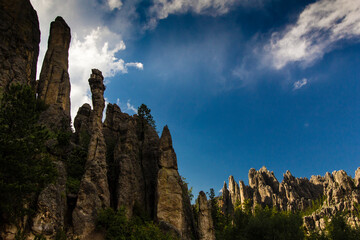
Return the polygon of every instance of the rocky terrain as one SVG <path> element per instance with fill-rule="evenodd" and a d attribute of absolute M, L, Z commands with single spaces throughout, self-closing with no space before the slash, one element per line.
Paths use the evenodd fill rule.
<path fill-rule="evenodd" d="M 130 218 L 140 212 L 144 213 L 164 231 L 177 238 L 186 240 L 191 239 L 211 240 L 215 239 L 214 225 L 211 213 L 211 205 L 204 192 L 200 192 L 197 202 L 198 210 L 196 219 L 191 204 L 187 185 L 179 175 L 176 155 L 169 128 L 165 126 L 160 137 L 152 126 L 138 115 L 131 116 L 125 113 L 115 104 L 107 104 L 105 122 L 102 122 L 105 105 L 104 93 L 106 89 L 101 71 L 96 69 L 89 70 L 89 81 L 92 97 L 92 107 L 85 103 L 78 111 L 74 121 L 75 132 L 71 130 L 70 101 L 70 77 L 68 71 L 68 54 L 71 37 L 70 29 L 63 18 L 57 17 L 51 24 L 47 50 L 40 74 L 40 79 L 36 81 L 36 68 L 39 51 L 40 32 L 37 15 L 29 0 L 0 1 L 0 27 L 1 31 L 0 46 L 0 92 L 6 91 L 11 84 L 17 83 L 31 86 L 48 107 L 41 115 L 39 121 L 54 132 L 70 138 L 64 144 L 57 138 L 46 141 L 46 148 L 53 161 L 58 173 L 55 181 L 44 188 L 34 202 L 36 211 L 30 218 L 24 217 L 19 224 L 1 223 L 0 239 L 13 240 L 18 231 L 26 232 L 29 240 L 40 234 L 47 239 L 54 239 L 57 232 L 64 232 L 68 239 L 105 239 L 105 233 L 95 226 L 100 209 L 110 208 L 117 210 L 125 206 L 126 216 Z M 356 172 L 354 180 L 343 171 L 335 171 L 324 176 L 314 176 L 309 180 L 305 178 L 295 178 L 289 171 L 285 173 L 283 180 L 280 184 L 272 173 L 264 167 L 258 171 L 249 169 L 249 187 L 242 180 L 238 184 L 231 175 L 228 184 L 224 183 L 221 200 L 222 211 L 226 214 L 232 214 L 236 205 L 250 202 L 254 206 L 258 205 L 274 207 L 280 210 L 295 211 L 306 211 L 319 199 L 323 200 L 319 208 L 303 218 L 307 230 L 324 229 L 324 218 L 333 216 L 338 211 L 349 210 L 347 220 L 353 227 L 359 223 L 360 179 L 360 167 Z M 68 156 L 76 156 L 78 150 L 85 151 L 84 164 L 79 167 L 83 172 L 79 179 L 79 186 L 70 192 L 69 188 L 71 163 Z"/>
<path fill-rule="evenodd" d="M 343 170 L 326 173 L 324 177 L 320 176 L 312 176 L 310 180 L 306 178 L 295 178 L 288 170 L 283 176 L 282 182 L 278 181 L 273 173 L 266 169 L 266 166 L 258 170 L 251 168 L 248 173 L 249 183 L 247 187 L 243 181 L 236 182 L 231 175 L 228 180 L 228 185 L 224 182 L 221 199 L 222 211 L 227 214 L 232 214 L 235 206 L 240 204 L 249 203 L 254 207 L 257 205 L 273 207 L 282 211 L 289 211 L 293 212 L 300 211 L 308 215 L 304 217 L 304 225 L 308 231 L 319 230 L 325 229 L 325 218 L 330 218 L 339 212 L 345 212 L 347 221 L 350 225 L 354 227 L 359 225 L 359 219 L 360 187 L 359 183 L 360 171 L 360 167 L 356 170 L 354 179 L 349 176 Z M 318 209 L 312 209 L 314 204 L 318 205 Z"/>

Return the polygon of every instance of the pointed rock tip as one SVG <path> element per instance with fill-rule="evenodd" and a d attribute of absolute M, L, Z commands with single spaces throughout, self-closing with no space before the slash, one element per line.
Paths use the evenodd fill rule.
<path fill-rule="evenodd" d="M 172 145 L 172 138 L 170 132 L 170 131 L 167 125 L 165 125 L 162 132 L 160 140 L 160 145 L 163 147 L 171 147 Z"/>
<path fill-rule="evenodd" d="M 268 172 L 268 168 L 267 170 L 266 166 L 264 166 L 258 171 L 263 172 Z"/>
<path fill-rule="evenodd" d="M 59 22 L 65 26 L 66 27 L 70 29 L 70 28 L 66 22 L 63 18 L 64 17 L 58 16 L 55 18 L 55 22 Z"/>

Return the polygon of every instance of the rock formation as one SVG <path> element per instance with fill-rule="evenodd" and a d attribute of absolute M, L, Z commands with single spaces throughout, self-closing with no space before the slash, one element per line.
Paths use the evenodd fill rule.
<path fill-rule="evenodd" d="M 33 219 L 33 224 L 32 229 L 33 233 L 39 235 L 43 235 L 47 236 L 54 237 L 57 231 L 61 230 L 64 228 L 66 209 L 67 211 L 66 192 L 66 170 L 63 162 L 59 161 L 55 163 L 58 173 L 58 178 L 55 184 L 51 184 L 44 189 L 40 194 L 38 198 L 37 208 L 38 210 L 35 217 Z"/>
<path fill-rule="evenodd" d="M 182 181 L 177 169 L 176 155 L 173 148 L 170 132 L 167 126 L 165 126 L 160 139 L 160 152 L 161 152 L 159 164 L 160 168 L 157 179 L 157 218 L 161 226 L 165 229 L 169 230 L 182 239 L 192 239 L 194 236 L 194 226 L 187 216 L 188 208 L 187 203 L 190 204 L 187 195 L 187 186 Z"/>
<path fill-rule="evenodd" d="M 356 171 L 354 180 L 342 170 L 331 173 L 326 173 L 324 177 L 318 176 L 312 176 L 310 180 L 306 178 L 295 178 L 288 170 L 283 176 L 283 181 L 279 183 L 274 174 L 264 167 L 259 170 L 249 169 L 249 186 L 246 186 L 241 180 L 239 183 L 239 191 L 237 191 L 237 185 L 231 175 L 229 178 L 229 189 L 227 189 L 225 182 L 222 192 L 222 211 L 227 214 L 232 214 L 231 210 L 234 206 L 233 198 L 243 203 L 247 200 L 252 202 L 253 206 L 258 205 L 274 207 L 279 210 L 290 211 L 303 211 L 309 209 L 314 202 L 319 202 L 320 207 L 309 216 L 304 217 L 304 222 L 305 226 L 308 231 L 317 230 L 323 230 L 325 227 L 325 217 L 331 218 L 338 212 L 346 210 L 351 210 L 347 215 L 347 220 L 350 225 L 355 226 L 359 223 L 358 213 L 360 209 L 357 207 L 360 202 L 359 176 L 360 172 L 359 167 Z"/>
<path fill-rule="evenodd" d="M 5 88 L 11 83 L 27 84 L 35 87 L 36 77 L 37 60 L 39 52 L 40 34 L 38 18 L 36 12 L 31 5 L 29 0 L 13 0 L 9 1 L 0 1 L 0 29 L 1 33 L 0 44 L 0 88 Z"/>
<path fill-rule="evenodd" d="M 112 206 L 118 208 L 122 206 L 126 206 L 126 212 L 128 217 L 132 216 L 134 208 L 145 212 L 153 219 L 155 212 L 154 208 L 159 156 L 159 138 L 155 130 L 137 116 L 131 118 L 127 113 L 122 113 L 119 107 L 115 104 L 109 104 L 107 107 L 106 118 L 104 124 L 104 134 L 109 152 L 108 157 L 109 171 L 109 181 L 112 194 Z"/>
<path fill-rule="evenodd" d="M 48 109 L 41 114 L 40 118 L 40 122 L 45 125 L 54 130 L 64 129 L 65 130 L 70 131 L 70 81 L 68 71 L 68 54 L 71 36 L 69 27 L 62 17 L 57 17 L 51 24 L 48 42 L 48 48 L 43 63 L 37 88 L 38 97 L 44 101 L 48 105 Z"/>
<path fill-rule="evenodd" d="M 40 75 L 40 79 L 38 85 L 38 95 L 40 99 L 44 100 L 45 103 L 49 105 L 56 104 L 70 117 L 70 82 L 68 70 L 68 52 L 70 44 L 71 36 L 69 27 L 62 17 L 57 17 L 51 24 L 48 42 L 48 48 L 43 63 Z"/>
<path fill-rule="evenodd" d="M 105 106 L 104 93 L 105 87 L 103 83 L 103 77 L 101 72 L 97 69 L 93 69 L 89 82 L 92 94 L 93 109 L 91 113 L 91 136 L 88 151 L 88 155 L 85 169 L 85 173 L 81 181 L 77 202 L 72 215 L 73 219 L 74 233 L 84 238 L 90 238 L 91 234 L 94 233 L 97 214 L 99 210 L 110 206 L 110 196 L 107 178 L 106 151 L 106 146 L 104 137 L 102 131 L 102 114 Z"/>
<path fill-rule="evenodd" d="M 211 214 L 211 207 L 210 202 L 207 201 L 206 195 L 202 190 L 199 194 L 197 201 L 199 209 L 198 218 L 198 222 L 199 240 L 215 240 L 215 232 L 213 224 L 213 222 Z"/>

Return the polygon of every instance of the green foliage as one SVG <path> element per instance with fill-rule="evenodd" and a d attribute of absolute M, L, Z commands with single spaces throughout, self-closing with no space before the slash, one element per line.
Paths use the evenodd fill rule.
<path fill-rule="evenodd" d="M 193 187 L 190 187 L 190 190 L 188 187 L 188 181 L 187 183 L 186 178 L 181 176 L 181 180 L 183 185 L 186 190 L 187 188 L 187 193 L 186 193 L 188 196 L 190 200 L 191 203 L 194 197 L 193 192 Z"/>
<path fill-rule="evenodd" d="M 342 214 L 338 214 L 334 216 L 330 222 L 326 227 L 326 231 L 327 233 L 328 239 L 333 240 L 359 240 L 360 238 L 360 232 L 359 228 L 354 229 L 349 226 L 346 222 L 344 217 Z"/>
<path fill-rule="evenodd" d="M 135 216 L 129 220 L 125 217 L 125 209 L 121 208 L 115 212 L 112 208 L 107 208 L 99 212 L 97 220 L 97 227 L 106 231 L 106 240 L 169 240 L 173 239 L 168 234 L 164 234 L 152 221 L 147 221 L 142 218 L 138 216 Z"/>
<path fill-rule="evenodd" d="M 53 239 L 58 240 L 67 240 L 66 232 L 62 229 L 59 229 L 56 233 L 55 238 Z"/>
<path fill-rule="evenodd" d="M 142 104 L 138 109 L 138 115 L 140 118 L 141 119 L 145 121 L 151 126 L 155 129 L 156 129 L 155 121 L 152 116 L 151 114 L 151 110 L 144 104 Z"/>
<path fill-rule="evenodd" d="M 84 173 L 85 169 L 85 165 L 87 157 L 87 149 L 79 146 L 78 146 L 73 149 L 73 150 L 69 156 L 65 159 L 66 163 L 67 173 L 68 177 L 67 178 L 67 191 L 70 193 L 77 194 L 79 189 L 81 179 Z"/>
<path fill-rule="evenodd" d="M 274 208 L 256 206 L 253 214 L 251 206 L 252 204 L 251 200 L 247 200 L 242 204 L 236 204 L 233 215 L 229 216 L 224 216 L 221 211 L 214 193 L 214 189 L 210 189 L 210 199 L 212 207 L 212 214 L 216 237 L 217 240 L 271 240 L 275 239 L 280 240 L 286 240 L 290 239 L 295 240 L 300 240 L 304 239 L 304 232 L 302 226 L 303 222 L 302 217 L 298 214 L 287 212 L 279 212 Z"/>
<path fill-rule="evenodd" d="M 56 176 L 56 172 L 52 161 L 47 153 L 45 145 L 46 140 L 49 139 L 49 132 L 45 127 L 38 124 L 39 115 L 45 108 L 44 103 L 36 99 L 34 91 L 29 86 L 11 85 L 3 95 L 0 104 L 0 188 L 1 195 L 0 208 L 0 222 L 2 223 L 6 220 L 15 223 L 23 216 L 32 212 L 32 204 L 37 195 L 46 185 L 54 180 Z"/>
<path fill-rule="evenodd" d="M 308 208 L 301 212 L 302 217 L 303 216 L 307 216 L 310 215 L 314 212 L 320 209 L 321 209 L 321 208 L 323 204 L 325 200 L 326 202 L 326 195 L 321 195 L 318 199 L 314 200 L 312 200 L 312 204 Z"/>

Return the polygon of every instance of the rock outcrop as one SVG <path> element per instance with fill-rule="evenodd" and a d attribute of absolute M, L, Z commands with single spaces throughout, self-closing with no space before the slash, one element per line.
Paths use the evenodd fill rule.
<path fill-rule="evenodd" d="M 59 162 L 55 162 L 56 168 L 58 173 L 58 177 L 55 184 L 51 184 L 44 189 L 40 194 L 38 198 L 37 208 L 38 210 L 35 217 L 33 218 L 33 222 L 32 231 L 37 235 L 41 235 L 49 237 L 54 237 L 57 231 L 63 230 L 65 221 L 65 215 L 67 210 L 66 191 L 66 170 L 63 162 L 57 161 Z"/>
<path fill-rule="evenodd" d="M 69 27 L 62 17 L 57 17 L 51 24 L 48 42 L 48 48 L 43 62 L 38 85 L 38 95 L 40 99 L 44 100 L 45 103 L 49 105 L 56 104 L 70 117 L 70 82 L 68 70 L 68 55 L 71 37 L 70 29 Z"/>
<path fill-rule="evenodd" d="M 197 225 L 198 225 L 199 236 L 199 240 L 215 240 L 215 232 L 213 224 L 213 222 L 211 214 L 211 206 L 210 202 L 207 201 L 206 195 L 202 190 L 199 194 L 197 201 L 199 209 L 198 216 L 198 221 Z"/>
<path fill-rule="evenodd" d="M 93 109 L 91 113 L 91 136 L 88 151 L 88 155 L 85 169 L 85 173 L 81 181 L 77 202 L 72 215 L 73 219 L 74 233 L 79 236 L 86 239 L 91 237 L 95 229 L 96 219 L 98 211 L 103 208 L 110 207 L 110 195 L 107 178 L 106 151 L 106 145 L 102 130 L 102 114 L 105 106 L 104 93 L 105 87 L 103 83 L 103 77 L 101 72 L 97 69 L 93 69 L 89 82 L 92 94 Z"/>
<path fill-rule="evenodd" d="M 29 0 L 12 0 L 10 1 L 0 1 L 0 29 L 1 33 L 0 44 L 0 88 L 5 88 L 11 83 L 27 84 L 35 87 L 37 61 L 39 52 L 40 34 L 38 18 L 36 12 L 33 8 Z"/>
<path fill-rule="evenodd" d="M 173 148 L 170 132 L 167 126 L 165 126 L 160 139 L 160 152 L 161 152 L 159 164 L 160 168 L 157 179 L 157 218 L 160 224 L 164 229 L 169 230 L 182 239 L 192 239 L 196 233 L 195 230 L 194 224 L 189 216 L 189 208 L 190 202 L 187 193 L 187 186 L 183 182 L 177 170 L 177 164 L 176 155 Z"/>
<path fill-rule="evenodd" d="M 229 176 L 229 189 L 227 189 L 225 182 L 222 191 L 222 211 L 226 214 L 231 214 L 234 206 L 234 202 L 244 203 L 246 201 L 252 202 L 253 206 L 260 205 L 274 207 L 279 210 L 288 211 L 304 211 L 310 208 L 316 202 L 320 207 L 308 216 L 304 217 L 304 223 L 305 227 L 308 231 L 317 230 L 323 230 L 325 227 L 325 217 L 330 218 L 339 212 L 348 211 L 347 218 L 348 223 L 352 226 L 356 226 L 359 222 L 358 216 L 359 212 L 360 194 L 359 183 L 360 167 L 356 170 L 354 179 L 348 176 L 346 172 L 342 170 L 331 173 L 326 173 L 324 177 L 318 176 L 312 176 L 310 180 L 306 178 L 295 178 L 288 170 L 283 176 L 283 181 L 279 183 L 274 174 L 264 167 L 257 171 L 254 169 L 249 169 L 249 186 L 246 186 L 241 180 L 239 183 L 239 192 L 233 177 Z"/>
<path fill-rule="evenodd" d="M 108 157 L 108 163 L 110 171 L 108 175 L 110 187 L 112 194 L 112 207 L 117 208 L 122 206 L 126 206 L 126 212 L 128 217 L 132 216 L 134 208 L 141 208 L 137 209 L 146 212 L 152 219 L 155 214 L 155 196 L 157 179 L 159 155 L 159 138 L 155 130 L 137 116 L 132 117 L 125 113 L 122 113 L 119 107 L 115 104 L 108 104 L 104 126 L 104 134 L 109 152 Z"/>
<path fill-rule="evenodd" d="M 48 42 L 48 48 L 43 63 L 37 88 L 38 97 L 44 101 L 49 106 L 47 110 L 42 113 L 40 117 L 40 122 L 52 129 L 56 130 L 61 129 L 70 130 L 70 80 L 68 70 L 68 55 L 71 37 L 70 29 L 69 27 L 62 17 L 57 17 L 51 24 Z"/>

